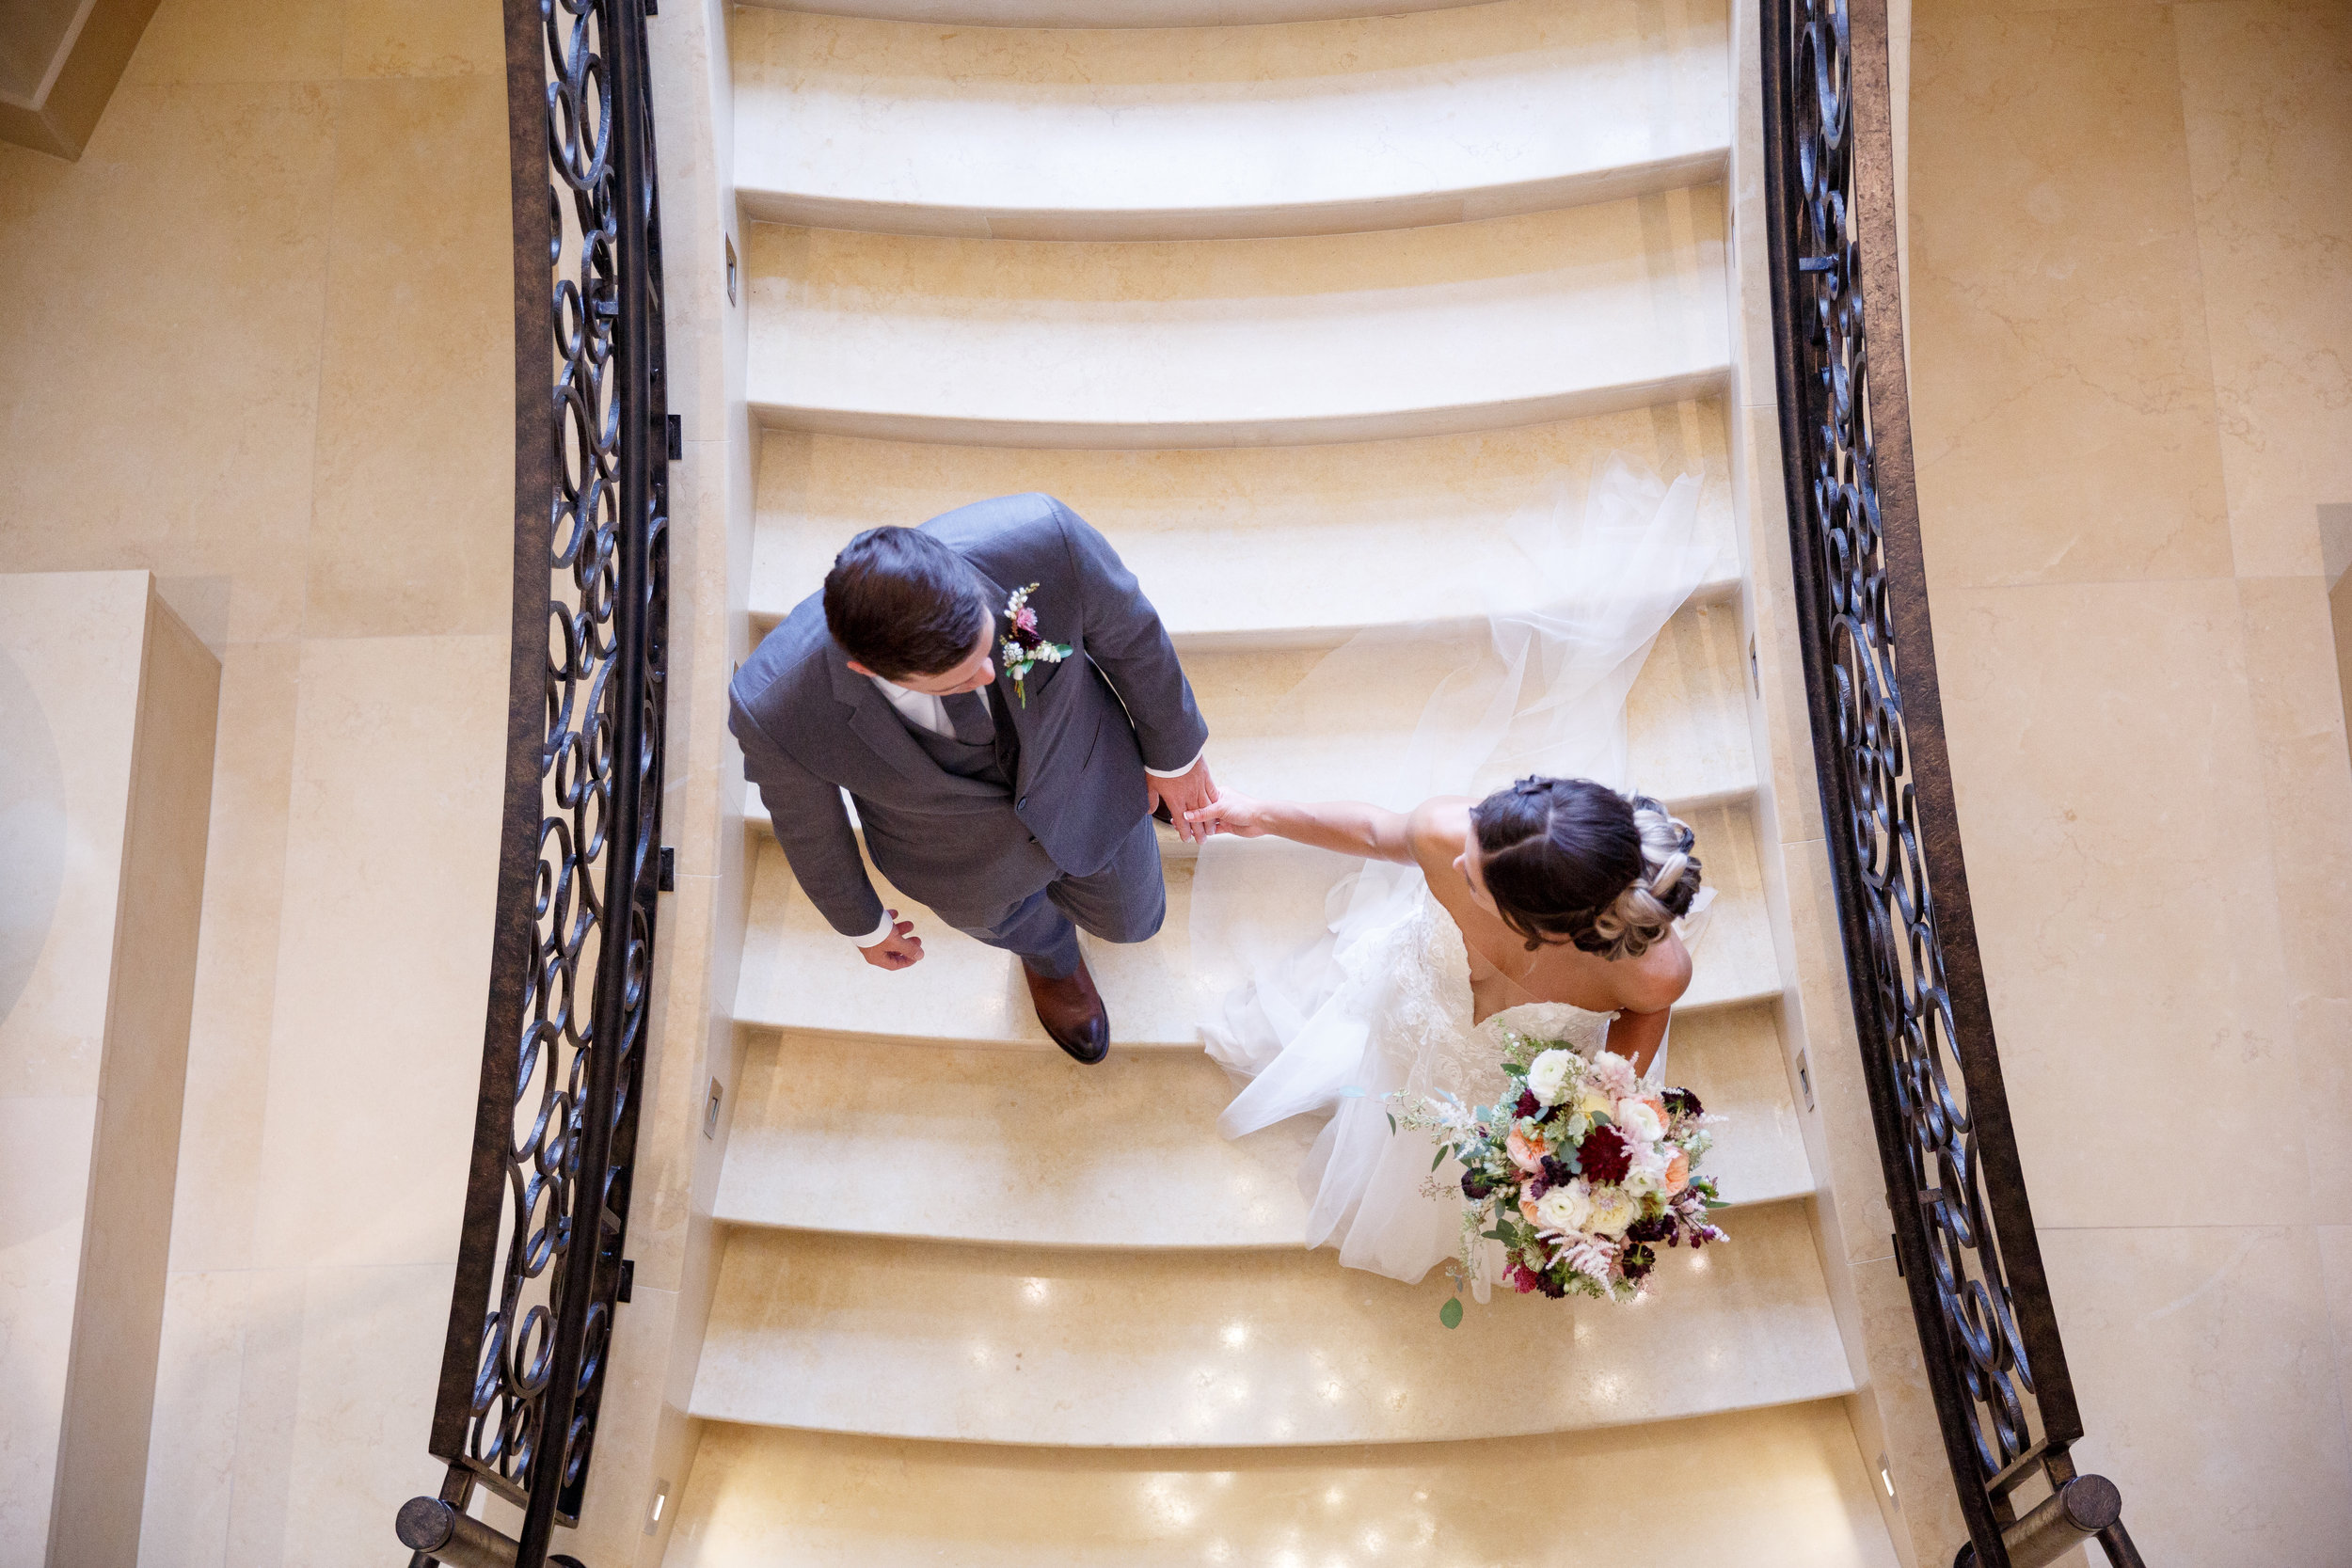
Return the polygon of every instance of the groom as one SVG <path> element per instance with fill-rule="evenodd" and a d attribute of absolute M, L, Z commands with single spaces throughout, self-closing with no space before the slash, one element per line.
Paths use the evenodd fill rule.
<path fill-rule="evenodd" d="M 842 792 L 854 800 L 868 855 L 891 882 L 971 936 L 1019 956 L 1041 1023 L 1065 1053 L 1089 1065 L 1107 1055 L 1109 1021 L 1077 946 L 1075 926 L 1111 942 L 1143 942 L 1160 929 L 1166 899 L 1152 816 L 1156 806 L 1189 838 L 1184 814 L 1216 798 L 1204 759 L 1206 728 L 1159 616 L 1104 538 L 1057 499 L 1031 493 L 973 503 L 920 526 L 870 529 L 841 551 L 823 585 L 771 632 L 731 682 L 731 724 L 797 879 L 818 911 L 877 968 L 906 969 L 924 956 L 912 924 L 883 907 L 866 873 Z M 1025 615 L 1015 625 L 1012 598 L 1026 587 Z"/>

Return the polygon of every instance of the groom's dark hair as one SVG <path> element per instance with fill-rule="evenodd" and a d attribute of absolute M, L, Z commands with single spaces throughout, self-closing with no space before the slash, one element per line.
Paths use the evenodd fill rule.
<path fill-rule="evenodd" d="M 857 535 L 838 555 L 824 582 L 823 606 L 830 634 L 850 657 L 885 679 L 935 675 L 952 669 L 971 655 L 990 608 L 981 577 L 961 556 L 918 529 L 892 526 L 873 529 Z"/>

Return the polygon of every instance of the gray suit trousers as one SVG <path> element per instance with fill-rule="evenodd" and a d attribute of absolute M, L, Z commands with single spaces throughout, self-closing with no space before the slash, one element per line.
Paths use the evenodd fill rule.
<path fill-rule="evenodd" d="M 1166 892 L 1153 820 L 1146 816 L 1124 837 L 1108 865 L 1088 876 L 1060 875 L 1044 888 L 991 917 L 938 911 L 954 926 L 983 942 L 1014 953 L 1044 978 L 1058 979 L 1076 972 L 1082 961 L 1075 931 L 1079 927 L 1104 941 L 1123 943 L 1146 941 L 1158 932 L 1166 915 Z"/>

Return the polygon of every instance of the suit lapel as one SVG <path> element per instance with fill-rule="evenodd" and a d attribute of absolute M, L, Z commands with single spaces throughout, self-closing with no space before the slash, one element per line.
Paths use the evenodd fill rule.
<path fill-rule="evenodd" d="M 895 708 L 867 677 L 849 669 L 844 651 L 828 637 L 825 653 L 835 699 L 850 709 L 850 728 L 871 751 L 898 775 L 958 794 L 994 794 L 994 790 L 979 781 L 962 778 L 945 769 L 916 741 Z"/>

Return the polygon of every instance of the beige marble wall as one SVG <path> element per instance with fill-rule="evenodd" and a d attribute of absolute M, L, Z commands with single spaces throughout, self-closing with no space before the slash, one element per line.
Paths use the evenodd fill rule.
<path fill-rule="evenodd" d="M 141 1493 L 165 1304 L 168 1234 L 201 898 L 219 662 L 156 596 L 146 572 L 36 574 L 0 578 L 0 1342 L 7 1346 L 6 1399 L 0 1399 L 0 1563 L 129 1568 L 138 1558 Z"/>
<path fill-rule="evenodd" d="M 2117 1481 L 2149 1560 L 2336 1564 L 2352 1534 L 2352 1433 L 2347 1433 L 2346 1235 L 2352 1235 L 2352 789 L 2320 537 L 2319 510 L 2352 492 L 2352 15 L 2339 5 L 2249 0 L 2186 5 L 1916 0 L 1910 149 L 1912 369 L 1922 510 L 1961 818 L 2010 1101 L 2088 1433 L 2078 1462 Z"/>
<path fill-rule="evenodd" d="M 78 164 L 0 147 L 0 269 L 11 292 L 0 326 L 0 448 L 14 482 L 0 507 L 0 556 L 17 569 L 141 567 L 223 661 L 218 743 L 157 1397 L 147 1465 L 143 1563 L 269 1565 L 389 1559 L 391 1508 L 438 1480 L 424 1445 L 454 1248 L 486 972 L 506 665 L 510 374 L 502 59 L 497 8 L 457 0 L 164 0 Z"/>

